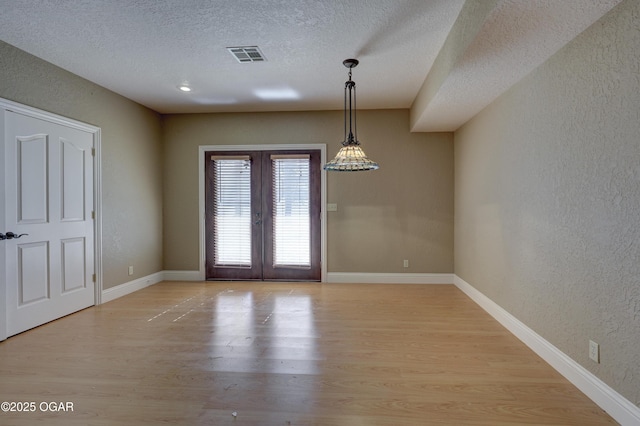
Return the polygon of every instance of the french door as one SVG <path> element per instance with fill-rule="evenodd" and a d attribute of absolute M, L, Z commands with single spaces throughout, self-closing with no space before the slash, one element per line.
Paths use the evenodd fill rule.
<path fill-rule="evenodd" d="M 290 280 L 321 281 L 320 197 L 320 150 L 293 150 L 289 151 L 255 151 L 219 152 L 211 151 L 205 153 L 205 178 L 206 278 L 210 280 L 258 280 L 273 281 Z"/>

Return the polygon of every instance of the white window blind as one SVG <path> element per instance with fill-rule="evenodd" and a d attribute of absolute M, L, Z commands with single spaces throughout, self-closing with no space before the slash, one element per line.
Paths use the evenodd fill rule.
<path fill-rule="evenodd" d="M 308 155 L 271 155 L 272 165 L 273 207 L 273 239 L 274 267 L 280 266 L 309 267 L 311 263 L 310 256 L 310 160 Z"/>
<path fill-rule="evenodd" d="M 214 261 L 216 266 L 251 267 L 251 164 L 249 156 L 212 156 L 211 160 L 214 162 Z"/>

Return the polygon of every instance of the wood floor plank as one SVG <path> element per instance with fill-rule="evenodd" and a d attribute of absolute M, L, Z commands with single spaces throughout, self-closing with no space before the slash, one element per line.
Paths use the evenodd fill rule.
<path fill-rule="evenodd" d="M 0 401 L 36 402 L 37 411 L 0 413 L 1 425 L 152 425 L 163 424 L 198 425 L 365 425 L 369 426 L 442 425 L 598 425 L 616 424 L 609 416 L 452 285 L 387 285 L 211 282 L 207 283 L 164 282 L 105 304 L 85 310 L 0 342 Z M 73 402 L 73 412 L 40 411 L 40 402 Z"/>

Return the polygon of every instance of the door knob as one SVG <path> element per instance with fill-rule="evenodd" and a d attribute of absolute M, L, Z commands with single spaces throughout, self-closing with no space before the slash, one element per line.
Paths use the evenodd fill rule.
<path fill-rule="evenodd" d="M 5 240 L 6 238 L 6 236 L 2 233 L 0 233 L 0 240 Z"/>
<path fill-rule="evenodd" d="M 7 232 L 4 238 L 0 237 L 0 239 L 17 239 L 28 234 L 19 234 L 19 235 L 12 232 Z M 1 233 L 0 235 L 2 235 Z"/>

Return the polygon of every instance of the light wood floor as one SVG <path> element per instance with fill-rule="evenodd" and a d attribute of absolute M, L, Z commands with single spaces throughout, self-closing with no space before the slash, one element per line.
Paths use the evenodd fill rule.
<path fill-rule="evenodd" d="M 0 343 L 0 401 L 37 402 L 36 413 L 0 413 L 0 425 L 159 425 L 337 425 L 341 426 L 492 425 L 602 425 L 616 422 L 452 285 L 382 285 L 263 283 L 166 283 L 161 283 L 103 305 L 68 316 Z M 42 413 L 40 402 L 73 402 L 74 412 Z"/>

